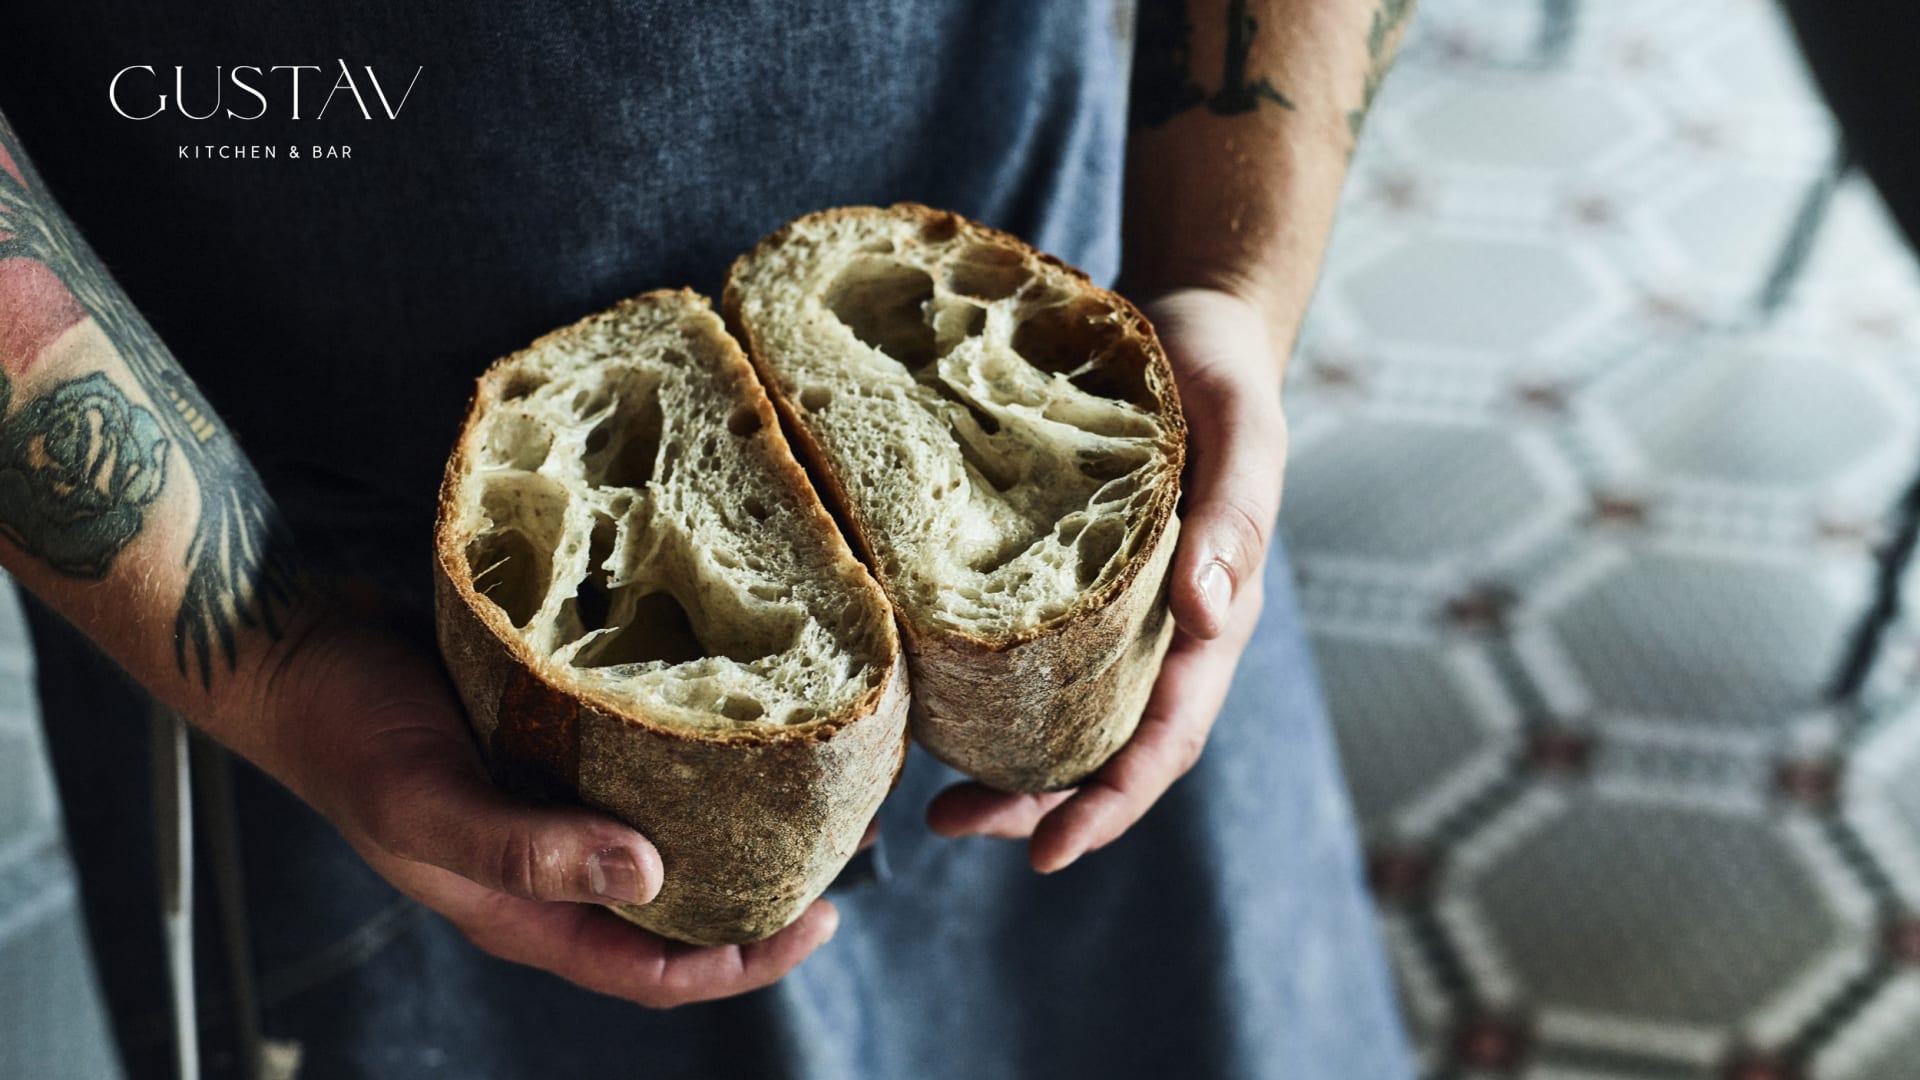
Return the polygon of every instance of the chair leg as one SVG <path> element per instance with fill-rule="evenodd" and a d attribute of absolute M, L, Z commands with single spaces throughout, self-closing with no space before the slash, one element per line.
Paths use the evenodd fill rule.
<path fill-rule="evenodd" d="M 175 1030 L 176 1066 L 180 1080 L 200 1080 L 200 1064 L 193 931 L 194 897 L 192 784 L 188 725 L 176 715 L 156 702 L 151 711 L 154 816 L 164 938 L 168 956 L 169 987 Z"/>
<path fill-rule="evenodd" d="M 239 1064 L 238 1075 L 245 1080 L 261 1080 L 263 1047 L 260 1015 L 241 872 L 239 835 L 232 791 L 231 758 L 226 750 L 197 734 L 192 740 L 193 772 L 197 779 L 194 795 L 205 840 L 221 931 L 221 944 Z"/>

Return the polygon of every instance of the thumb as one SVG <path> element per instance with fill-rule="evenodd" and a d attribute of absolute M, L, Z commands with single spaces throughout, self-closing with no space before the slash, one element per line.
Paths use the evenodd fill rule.
<path fill-rule="evenodd" d="M 397 714 L 371 726 L 376 735 L 367 742 L 356 814 L 367 839 L 394 857 L 437 866 L 504 894 L 535 900 L 645 904 L 659 892 L 663 875 L 661 858 L 652 844 L 631 827 L 584 807 L 529 805 L 501 791 L 488 780 L 462 719 L 426 703 L 414 707 L 396 706 Z"/>

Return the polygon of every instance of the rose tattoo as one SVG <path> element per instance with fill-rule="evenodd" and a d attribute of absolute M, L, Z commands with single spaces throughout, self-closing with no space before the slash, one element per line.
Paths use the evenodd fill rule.
<path fill-rule="evenodd" d="M 62 573 L 91 580 L 104 577 L 113 559 L 143 527 L 146 510 L 163 488 L 168 442 L 152 412 L 131 402 L 104 374 L 98 372 L 64 383 L 24 404 L 16 415 L 7 415 L 12 395 L 11 381 L 0 377 L 0 532 Z"/>

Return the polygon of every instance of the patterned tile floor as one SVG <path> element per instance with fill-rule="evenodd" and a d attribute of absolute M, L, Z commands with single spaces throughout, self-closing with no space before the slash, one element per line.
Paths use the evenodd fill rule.
<path fill-rule="evenodd" d="M 72 871 L 61 838 L 56 799 L 44 757 L 39 712 L 32 690 L 32 655 L 11 582 L 0 576 L 0 1077 L 40 1080 L 112 1080 L 120 1071 L 109 1046 L 107 1031 L 88 956 Z"/>
<path fill-rule="evenodd" d="M 1874 551 L 1920 461 L 1920 276 L 1864 181 L 1835 175 L 1837 132 L 1801 68 L 1780 15 L 1764 0 L 1426 0 L 1369 129 L 1288 394 L 1296 448 L 1284 515 L 1408 1013 L 1431 1077 L 1899 1080 L 1920 1075 L 1920 713 L 1920 623 L 1895 627 L 1862 696 L 1837 702 L 1829 692 L 1875 587 Z"/>
<path fill-rule="evenodd" d="M 1920 274 L 1857 177 L 1832 182 L 1836 135 L 1765 0 L 1427 0 L 1375 112 L 1288 395 L 1297 447 L 1285 514 L 1408 1014 L 1430 1075 L 1468 1080 L 1899 1080 L 1920 1074 L 1920 732 L 1920 621 L 1896 624 L 1860 698 L 1835 704 L 1826 691 L 1872 585 L 1872 553 L 1920 456 Z M 0 1076 L 112 1077 L 44 769 L 17 611 L 0 602 Z"/>

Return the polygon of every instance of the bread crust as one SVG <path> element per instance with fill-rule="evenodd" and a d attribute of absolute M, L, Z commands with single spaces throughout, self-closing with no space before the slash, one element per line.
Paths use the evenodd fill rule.
<path fill-rule="evenodd" d="M 494 364 L 478 381 L 441 486 L 434 538 L 434 590 L 437 634 L 443 656 L 496 779 L 535 796 L 575 799 L 625 820 L 655 844 L 664 864 L 664 885 L 653 902 L 612 909 L 645 929 L 694 944 L 735 944 L 760 940 L 792 922 L 827 886 L 855 851 L 869 821 L 897 778 L 906 754 L 907 671 L 883 595 L 846 546 L 773 421 L 772 407 L 731 339 L 723 363 L 734 370 L 740 401 L 762 415 L 774 466 L 836 553 L 835 566 L 852 574 L 881 625 L 888 675 L 847 708 L 801 724 L 710 730 L 668 725 L 633 707 L 561 685 L 498 607 L 475 591 L 467 565 L 458 494 L 476 456 L 477 422 L 499 395 L 501 375 L 514 361 L 576 328 L 569 326 Z M 632 304 L 708 302 L 680 289 L 646 294 L 613 309 Z"/>
<path fill-rule="evenodd" d="M 901 625 L 914 694 L 911 709 L 913 737 L 934 756 L 990 786 L 1010 792 L 1043 792 L 1072 787 L 1090 776 L 1129 739 L 1140 721 L 1175 627 L 1166 606 L 1166 578 L 1179 530 L 1176 508 L 1187 433 L 1170 364 L 1148 319 L 1128 300 L 1098 287 L 1082 272 L 1006 233 L 921 204 L 901 203 L 888 208 L 854 207 L 822 211 L 791 221 L 734 262 L 723 292 L 722 313 L 752 362 L 783 423 L 861 556 L 887 590 Z M 1017 632 L 993 638 L 928 624 L 901 595 L 876 558 L 873 530 L 773 367 L 760 334 L 744 315 L 744 271 L 757 258 L 787 242 L 798 230 L 833 221 L 874 215 L 906 216 L 927 236 L 960 235 L 1027 256 L 1065 273 L 1082 292 L 1120 311 L 1125 333 L 1140 343 L 1148 360 L 1144 380 L 1168 435 L 1170 465 L 1149 510 L 1142 541 L 1117 574 L 1057 617 Z"/>

